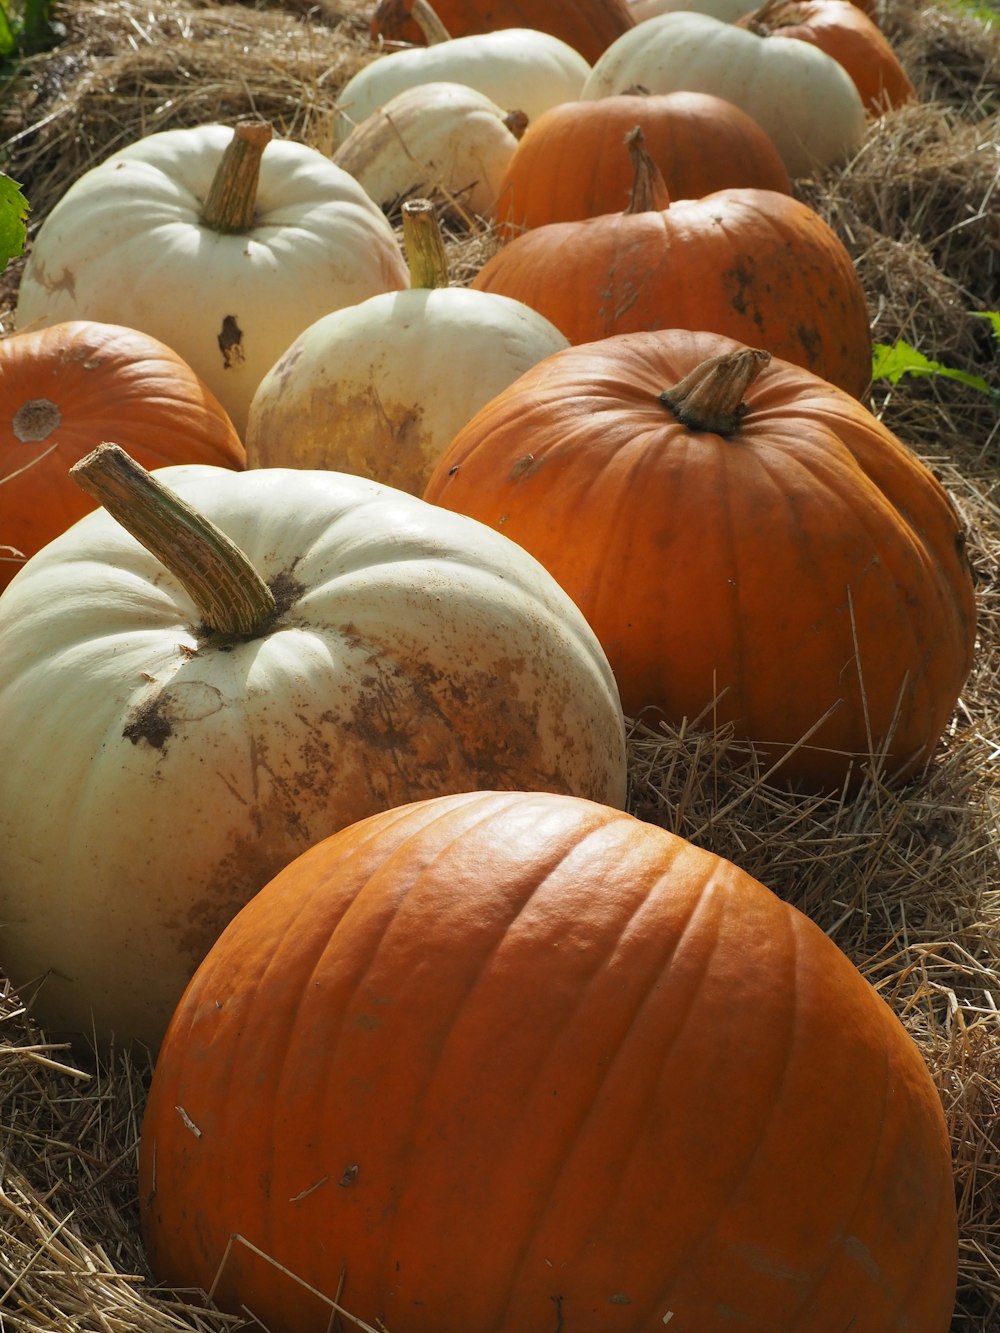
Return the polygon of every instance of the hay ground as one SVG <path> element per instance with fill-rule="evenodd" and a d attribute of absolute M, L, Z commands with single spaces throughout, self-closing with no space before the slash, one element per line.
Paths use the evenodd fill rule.
<path fill-rule="evenodd" d="M 671 730 L 637 721 L 630 740 L 632 810 L 732 859 L 815 918 L 886 998 L 920 1047 L 939 1086 L 951 1134 L 960 1222 L 960 1285 L 952 1333 L 991 1333 L 1000 1327 L 1000 763 L 1000 522 L 998 400 L 951 378 L 936 376 L 874 385 L 871 408 L 939 473 L 964 517 L 978 579 L 980 634 L 976 665 L 931 767 L 904 790 L 891 790 L 870 774 L 857 794 L 836 801 L 792 796 L 769 785 L 752 750 L 703 725 Z M 70 0 L 57 11 L 68 32 L 59 48 L 31 59 L 12 82 L 0 83 L 0 168 L 25 185 L 35 229 L 71 182 L 110 152 L 147 132 L 255 113 L 271 120 L 279 132 L 328 149 L 338 88 L 371 55 L 363 0 L 243 4 L 161 0 L 154 10 L 133 0 Z M 978 312 L 1000 310 L 1000 39 L 995 28 L 945 9 L 887 0 L 878 16 L 920 92 L 920 103 L 875 122 L 855 161 L 796 188 L 842 235 L 864 281 L 877 342 L 904 340 L 936 360 L 1000 387 L 997 340 Z M 124 1052 L 83 1063 L 45 1040 L 10 987 L 0 982 L 0 1330 L 152 1333 L 230 1328 L 237 1320 L 152 1289 L 136 1228 L 135 1149 L 149 1069 Z M 488 228 L 456 217 L 442 205 L 456 282 L 467 280 L 493 245 Z M 0 324 L 11 329 L 19 262 L 0 277 Z"/>

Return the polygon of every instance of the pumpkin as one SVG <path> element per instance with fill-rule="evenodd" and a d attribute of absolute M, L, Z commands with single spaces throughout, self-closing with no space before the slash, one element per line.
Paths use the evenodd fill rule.
<path fill-rule="evenodd" d="M 917 1047 L 892 1011 L 816 924 L 729 862 L 637 818 L 577 798 L 527 792 L 471 792 L 384 811 L 320 843 L 283 870 L 233 922 L 198 970 L 173 1018 L 154 1072 L 140 1139 L 139 1190 L 145 1246 L 156 1278 L 171 1287 L 210 1289 L 217 1301 L 278 1333 L 326 1333 L 338 1307 L 367 1327 L 422 1333 L 514 1333 L 557 1327 L 643 1333 L 668 1325 L 710 1333 L 738 1328 L 761 1332 L 947 1333 L 956 1290 L 957 1237 L 950 1149 L 940 1098 Z"/>
<path fill-rule="evenodd" d="M 432 204 L 425 200 L 402 205 L 404 242 L 411 268 L 411 290 L 372 297 L 359 305 L 332 312 L 305 330 L 264 378 L 251 404 L 247 430 L 247 458 L 252 467 L 287 466 L 340 469 L 420 495 L 439 457 L 462 425 L 482 406 L 536 362 L 569 344 L 560 332 L 532 308 L 503 296 L 448 286 L 447 260 Z"/>
<path fill-rule="evenodd" d="M 113 434 L 148 469 L 175 463 L 200 462 L 240 469 L 246 464 L 244 446 L 221 404 L 182 358 L 160 341 L 130 328 L 87 321 L 71 321 L 8 335 L 0 340 L 0 532 L 19 555 L 0 560 L 0 588 L 5 587 L 24 561 L 96 504 L 69 476 L 69 467 Z"/>
<path fill-rule="evenodd" d="M 335 146 L 339 146 L 355 127 L 402 91 L 420 84 L 443 81 L 471 86 L 501 108 L 522 110 L 530 122 L 551 105 L 579 97 L 591 67 L 577 51 L 551 34 L 528 28 L 511 28 L 438 41 L 428 46 L 407 47 L 376 56 L 346 81 L 337 100 L 340 111 L 333 128 Z"/>
<path fill-rule="evenodd" d="M 633 23 L 639 23 L 666 13 L 679 11 L 704 13 L 727 22 L 735 22 L 748 12 L 745 0 L 626 0 Z M 876 0 L 850 0 L 875 20 L 877 7 Z"/>
<path fill-rule="evenodd" d="M 952 713 L 973 660 L 977 607 L 961 522 L 945 489 L 896 437 L 853 398 L 799 367 L 707 332 L 671 331 L 620 336 L 557 353 L 524 374 L 459 432 L 429 481 L 425 498 L 496 527 L 537 557 L 571 595 L 599 636 L 617 677 L 626 713 L 661 713 L 675 724 L 709 717 L 758 745 L 778 780 L 829 793 L 870 767 L 900 781 L 926 766 Z"/>
<path fill-rule="evenodd" d="M 755 120 L 732 104 L 709 94 L 678 92 L 659 95 L 620 94 L 592 100 L 563 103 L 544 112 L 526 131 L 509 158 L 499 186 L 495 212 L 506 232 L 622 211 L 628 202 L 634 174 L 628 157 L 621 149 L 626 136 L 636 125 L 642 129 L 646 150 L 658 166 L 671 199 L 698 198 L 727 187 L 765 189 L 791 194 L 791 181 L 776 148 Z"/>
<path fill-rule="evenodd" d="M 450 35 L 457 37 L 509 28 L 539 29 L 558 38 L 577 50 L 590 64 L 618 36 L 634 24 L 626 0 L 434 0 L 433 11 Z M 385 41 L 421 44 L 428 39 L 418 19 L 414 18 L 415 0 L 378 0 L 370 25 L 372 35 Z"/>
<path fill-rule="evenodd" d="M 710 15 L 691 12 L 670 12 L 644 21 L 616 40 L 594 64 L 581 94 L 584 99 L 599 98 L 640 86 L 655 94 L 683 90 L 711 93 L 736 104 L 754 118 L 774 142 L 793 180 L 845 162 L 861 146 L 866 130 L 865 109 L 854 82 L 838 61 L 808 42 L 774 42 Z"/>
<path fill-rule="evenodd" d="M 624 212 L 538 227 L 514 238 L 485 263 L 470 284 L 477 290 L 502 294 L 529 304 L 558 327 L 571 343 L 583 343 L 620 333 L 667 328 L 705 329 L 751 343 L 812 370 L 860 398 L 870 384 L 872 345 L 865 293 L 848 252 L 832 228 L 808 205 L 778 191 L 728 188 L 694 200 L 671 200 L 658 169 L 644 148 L 638 128 L 628 136 L 635 170 L 632 197 Z"/>
<path fill-rule="evenodd" d="M 189 977 L 232 914 L 304 848 L 360 817 L 410 799 L 487 785 L 563 791 L 618 805 L 625 799 L 624 727 L 615 684 L 598 642 L 567 596 L 532 558 L 499 534 L 383 485 L 333 472 L 281 469 L 236 472 L 197 464 L 145 472 L 114 446 L 102 446 L 73 470 L 143 537 L 134 537 L 105 508 L 90 514 L 31 558 L 0 599 L 0 965 L 49 1031 L 156 1046 Z"/>
<path fill-rule="evenodd" d="M 454 208 L 466 214 L 489 214 L 494 206 L 500 183 L 525 126 L 523 112 L 503 110 L 482 93 L 458 83 L 432 82 L 405 89 L 355 127 L 332 156 L 335 163 L 349 172 L 384 211 L 392 211 L 400 201 L 412 196 L 432 193 L 447 199 Z"/>
<path fill-rule="evenodd" d="M 838 61 L 848 72 L 855 84 L 868 114 L 873 117 L 916 99 L 916 90 L 893 48 L 874 20 L 849 0 L 765 0 L 764 4 L 741 17 L 736 24 L 762 37 L 795 39 L 811 43 Z"/>
<path fill-rule="evenodd" d="M 407 268 L 390 224 L 359 184 L 318 150 L 290 140 L 272 139 L 269 125 L 249 121 L 236 126 L 208 125 L 153 133 L 115 153 L 77 179 L 45 218 L 30 250 L 17 295 L 16 324 L 20 328 L 80 318 L 124 324 L 159 338 L 181 355 L 216 394 L 242 437 L 249 403 L 262 376 L 303 328 L 330 310 L 406 284 Z"/>

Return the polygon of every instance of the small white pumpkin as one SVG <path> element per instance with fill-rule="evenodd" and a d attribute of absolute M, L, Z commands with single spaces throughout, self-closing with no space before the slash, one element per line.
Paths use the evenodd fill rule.
<path fill-rule="evenodd" d="M 807 41 L 771 41 L 704 13 L 671 12 L 643 21 L 615 41 L 595 63 L 581 95 L 588 99 L 621 93 L 638 84 L 654 93 L 691 91 L 715 94 L 740 107 L 757 121 L 774 142 L 791 177 L 800 178 L 819 168 L 839 165 L 860 147 L 866 131 L 865 109 L 853 80 L 836 60 Z"/>
<path fill-rule="evenodd" d="M 238 126 L 210 125 L 159 132 L 132 143 L 78 178 L 43 221 L 29 253 L 19 289 L 15 323 L 21 329 L 80 318 L 128 326 L 157 338 L 183 357 L 219 398 L 242 437 L 249 403 L 260 379 L 300 331 L 329 310 L 408 284 L 406 264 L 391 225 L 355 179 L 317 150 L 291 140 L 271 139 L 270 127 L 257 123 Z M 228 164 L 237 179 L 221 182 Z"/>
<path fill-rule="evenodd" d="M 49 1029 L 156 1045 L 187 981 L 227 921 L 284 865 L 315 842 L 366 815 L 432 795 L 490 787 L 565 791 L 621 807 L 625 796 L 625 726 L 608 661 L 581 613 L 541 565 L 513 542 L 481 524 L 374 482 L 333 472 L 186 466 L 145 474 L 146 486 L 170 488 L 144 515 L 149 550 L 104 509 L 92 512 L 30 559 L 0 597 L 0 964 L 18 988 L 33 982 L 35 1016 Z M 103 499 L 115 509 L 136 465 L 116 446 L 101 446 L 78 470 L 108 456 L 115 469 Z M 186 548 L 201 515 L 210 520 L 212 544 Z M 178 498 L 197 512 L 178 523 Z"/>
<path fill-rule="evenodd" d="M 482 406 L 540 360 L 570 345 L 556 326 L 522 302 L 498 294 L 448 286 L 447 264 L 432 204 L 424 199 L 403 204 L 404 245 L 411 266 L 411 289 L 379 295 L 323 317 L 302 333 L 262 381 L 250 406 L 246 438 L 248 466 L 326 468 L 355 473 L 420 496 L 439 458 L 457 433 Z"/>
<path fill-rule="evenodd" d="M 340 113 L 334 124 L 334 141 L 339 146 L 356 126 L 403 90 L 420 84 L 441 81 L 465 84 L 482 93 L 500 107 L 524 111 L 530 122 L 555 103 L 577 99 L 592 68 L 584 57 L 566 43 L 542 30 L 510 28 L 433 42 L 427 47 L 407 47 L 378 56 L 352 76 L 342 88 L 338 102 Z"/>
<path fill-rule="evenodd" d="M 355 177 L 375 202 L 386 211 L 403 199 L 416 195 L 439 194 L 453 200 L 459 209 L 486 216 L 493 208 L 503 176 L 515 150 L 526 118 L 516 110 L 506 111 L 481 92 L 466 85 L 440 81 L 406 88 L 356 126 L 333 155 L 333 161 Z"/>

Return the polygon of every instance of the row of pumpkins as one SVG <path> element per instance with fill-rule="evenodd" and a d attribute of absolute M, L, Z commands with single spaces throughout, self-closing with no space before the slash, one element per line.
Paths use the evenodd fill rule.
<path fill-rule="evenodd" d="M 641 18 L 620 0 L 533 4 L 555 27 L 445 36 L 422 0 L 382 0 L 371 22 L 385 46 L 340 93 L 347 115 L 333 158 L 253 122 L 160 132 L 126 147 L 76 181 L 40 226 L 22 276 L 15 332 L 0 341 L 0 535 L 30 559 L 11 557 L 0 607 L 0 958 L 50 1032 L 145 1046 L 157 1057 L 139 1151 L 142 1229 L 154 1274 L 286 1333 L 327 1329 L 338 1310 L 391 1333 L 698 1330 L 944 1333 L 954 1304 L 957 1258 L 954 1188 L 941 1101 L 918 1050 L 889 1008 L 817 926 L 733 865 L 626 813 L 626 713 L 726 722 L 757 743 L 776 780 L 843 792 L 869 764 L 902 781 L 930 760 L 973 661 L 976 605 L 960 520 L 940 483 L 862 404 L 872 356 L 864 296 L 842 242 L 791 190 L 797 174 L 844 159 L 865 133 L 862 97 L 840 63 L 807 42 L 763 42 L 756 27 L 689 12 Z M 443 178 L 455 208 L 493 220 L 502 243 L 468 288 L 451 285 L 434 206 L 406 202 L 401 246 L 382 206 Z M 462 151 L 483 124 L 507 159 L 430 150 L 420 134 L 447 121 Z M 677 84 L 717 42 L 726 88 Z M 393 138 L 435 172 L 418 181 L 387 165 Z M 780 10 L 853 10 L 846 0 L 809 0 Z M 774 134 L 739 99 L 763 95 Z M 738 62 L 774 58 L 771 83 Z M 474 4 L 440 9 L 456 31 Z"/>

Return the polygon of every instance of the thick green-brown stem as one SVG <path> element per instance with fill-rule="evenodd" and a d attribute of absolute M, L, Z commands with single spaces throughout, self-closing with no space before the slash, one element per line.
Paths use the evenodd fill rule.
<path fill-rule="evenodd" d="M 449 266 L 440 228 L 432 202 L 426 199 L 413 199 L 405 202 L 402 206 L 403 245 L 410 274 L 411 288 L 424 289 L 447 287 L 449 283 Z"/>
<path fill-rule="evenodd" d="M 203 207 L 200 220 L 207 228 L 222 233 L 240 233 L 251 229 L 255 217 L 260 168 L 263 153 L 272 137 L 272 128 L 267 122 L 256 120 L 239 122 L 235 127 L 232 138 L 221 158 Z"/>
<path fill-rule="evenodd" d="M 428 46 L 439 44 L 451 39 L 451 35 L 431 5 L 427 0 L 414 0 L 411 12 L 411 16 L 421 30 Z"/>
<path fill-rule="evenodd" d="M 712 433 L 725 437 L 735 434 L 747 410 L 742 396 L 772 358 L 766 350 L 745 347 L 706 360 L 689 372 L 676 386 L 661 393 L 659 399 L 683 425 L 692 430 Z"/>
<path fill-rule="evenodd" d="M 179 580 L 195 603 L 207 628 L 223 636 L 250 636 L 262 630 L 273 617 L 276 609 L 274 596 L 245 554 L 216 526 L 158 480 L 116 444 L 104 442 L 70 469 L 70 475 Z"/>
<path fill-rule="evenodd" d="M 644 135 L 641 127 L 637 125 L 625 137 L 625 143 L 631 156 L 633 169 L 633 180 L 625 213 L 630 214 L 664 210 L 670 206 L 670 195 L 665 181 L 657 165 L 646 150 Z"/>

